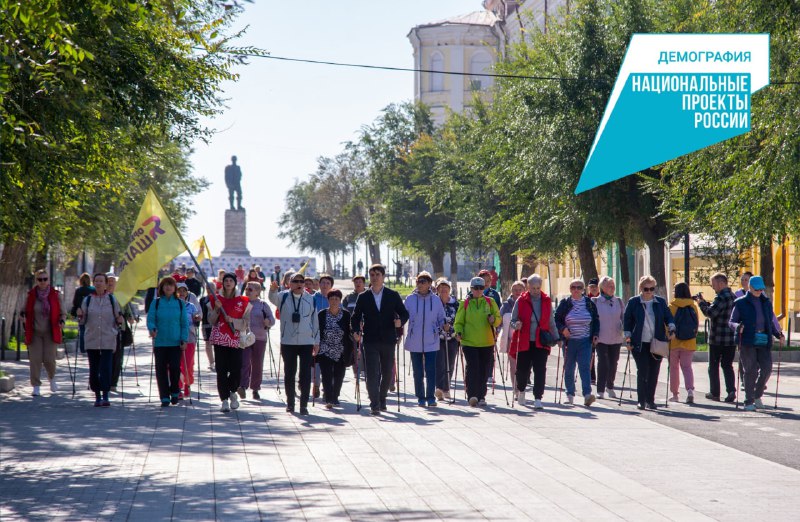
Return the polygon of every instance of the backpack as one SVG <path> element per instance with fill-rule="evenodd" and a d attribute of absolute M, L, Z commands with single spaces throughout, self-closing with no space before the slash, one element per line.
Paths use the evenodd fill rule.
<path fill-rule="evenodd" d="M 468 308 L 469 302 L 474 298 L 470 296 L 464 301 L 464 305 L 465 313 Z M 491 303 L 493 300 L 491 297 L 487 296 L 483 296 L 486 301 L 486 302 L 490 309 L 491 311 Z"/>
<path fill-rule="evenodd" d="M 686 306 L 677 309 L 674 319 L 676 329 L 675 334 L 677 339 L 682 340 L 688 340 L 696 338 L 699 323 L 698 318 L 693 306 Z"/>
<path fill-rule="evenodd" d="M 113 294 L 108 294 L 111 304 L 112 308 L 112 312 L 116 316 L 122 313 L 118 306 Z M 92 294 L 90 294 L 85 298 L 87 314 L 84 320 L 84 327 L 88 319 L 88 313 L 90 302 L 91 302 Z"/>

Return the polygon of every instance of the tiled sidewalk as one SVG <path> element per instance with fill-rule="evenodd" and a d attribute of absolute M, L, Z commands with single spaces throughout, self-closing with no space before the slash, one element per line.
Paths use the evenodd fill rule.
<path fill-rule="evenodd" d="M 548 405 L 544 412 L 507 407 L 499 387 L 485 411 L 466 407 L 460 395 L 458 405 L 427 410 L 416 407 L 412 396 L 397 413 L 395 399 L 389 401 L 389 412 L 378 418 L 354 411 L 351 371 L 345 384 L 343 408 L 332 413 L 317 405 L 306 418 L 288 414 L 268 369 L 261 401 L 244 400 L 239 411 L 219 414 L 213 377 L 203 359 L 201 400 L 165 409 L 148 400 L 150 349 L 137 346 L 139 388 L 135 386 L 131 361 L 126 369 L 125 406 L 117 399 L 111 408 L 93 408 L 86 384 L 85 358 L 79 358 L 78 392 L 74 400 L 63 359 L 59 364 L 61 392 L 53 397 L 30 398 L 24 362 L 4 365 L 17 376 L 18 390 L 0 400 L 0 520 L 233 520 L 344 519 L 635 520 L 797 520 L 795 493 L 800 481 L 800 472 L 652 422 L 631 407 L 619 410 L 600 400 L 591 410 Z M 551 401 L 553 391 L 549 387 L 544 400 Z"/>

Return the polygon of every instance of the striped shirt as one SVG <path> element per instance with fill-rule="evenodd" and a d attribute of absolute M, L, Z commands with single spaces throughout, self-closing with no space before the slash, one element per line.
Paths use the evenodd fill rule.
<path fill-rule="evenodd" d="M 581 297 L 579 300 L 572 299 L 572 308 L 567 315 L 565 319 L 565 323 L 569 331 L 570 339 L 582 339 L 590 337 L 591 333 L 591 322 L 592 318 L 590 313 L 586 306 L 585 300 Z"/>

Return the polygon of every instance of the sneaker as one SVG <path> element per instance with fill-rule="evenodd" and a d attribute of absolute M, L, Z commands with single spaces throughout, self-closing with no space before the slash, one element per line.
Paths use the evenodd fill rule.
<path fill-rule="evenodd" d="M 685 403 L 688 404 L 694 404 L 694 397 L 692 392 L 690 391 L 689 390 Z"/>
<path fill-rule="evenodd" d="M 567 395 L 567 404 L 569 405 L 573 405 L 574 403 L 574 395 Z"/>
<path fill-rule="evenodd" d="M 424 400 L 418 400 L 418 406 L 422 407 L 426 407 L 426 401 Z"/>
<path fill-rule="evenodd" d="M 744 411 L 753 412 L 757 411 L 756 410 L 756 408 L 755 404 L 748 404 L 744 406 Z"/>
<path fill-rule="evenodd" d="M 110 401 L 106 399 L 101 402 L 101 407 L 110 407 Z"/>
<path fill-rule="evenodd" d="M 381 415 L 381 410 L 378 408 L 373 408 L 370 410 L 370 414 L 373 416 L 377 416 Z"/>
<path fill-rule="evenodd" d="M 647 404 L 647 408 L 653 410 L 657 410 L 657 406 L 655 402 L 650 402 L 648 403 Z"/>
<path fill-rule="evenodd" d="M 724 400 L 724 402 L 729 403 L 734 403 L 736 400 L 736 393 L 734 392 L 729 392 Z M 719 401 L 719 398 L 715 399 Z"/>
<path fill-rule="evenodd" d="M 170 402 L 169 398 L 165 398 L 161 399 L 161 407 L 164 408 L 169 407 L 170 403 Z"/>
<path fill-rule="evenodd" d="M 471 407 L 477 407 L 479 401 L 478 400 L 476 397 L 470 397 L 468 402 Z"/>
<path fill-rule="evenodd" d="M 584 396 L 584 405 L 587 407 L 591 406 L 591 404 L 595 402 L 596 398 L 593 394 L 588 394 Z"/>
<path fill-rule="evenodd" d="M 720 396 L 716 396 L 709 392 L 705 394 L 705 398 L 712 401 L 720 401 Z M 726 400 L 727 402 L 727 397 Z"/>
<path fill-rule="evenodd" d="M 520 406 L 525 406 L 526 404 L 526 392 L 523 391 L 518 393 L 517 401 Z"/>
<path fill-rule="evenodd" d="M 171 404 L 176 405 L 177 405 L 180 399 L 179 396 L 179 394 L 172 394 L 170 398 L 170 400 Z"/>
<path fill-rule="evenodd" d="M 239 408 L 239 401 L 235 394 L 232 393 L 230 396 L 230 406 L 232 410 L 235 410 Z"/>
<path fill-rule="evenodd" d="M 437 388 L 434 394 L 436 399 L 441 400 L 443 400 L 443 396 L 444 396 L 443 390 Z"/>
<path fill-rule="evenodd" d="M 41 395 L 40 390 L 40 386 L 33 386 L 32 396 L 39 396 Z"/>
<path fill-rule="evenodd" d="M 241 387 L 240 386 L 237 390 L 237 392 L 240 398 L 245 399 L 246 397 L 246 392 L 245 388 Z"/>
<path fill-rule="evenodd" d="M 97 398 L 94 403 L 94 407 L 101 407 L 102 405 L 102 400 L 99 398 Z"/>
<path fill-rule="evenodd" d="M 677 395 L 672 395 L 672 397 L 670 397 L 669 402 L 679 402 L 679 396 Z"/>
<path fill-rule="evenodd" d="M 641 403 L 637 403 L 637 409 L 642 410 L 646 409 L 645 408 L 645 404 Z"/>
<path fill-rule="evenodd" d="M 537 410 L 543 410 L 543 405 L 540 399 L 535 399 L 534 404 L 534 409 Z"/>
<path fill-rule="evenodd" d="M 428 407 L 437 407 L 438 405 L 438 403 L 434 400 L 432 401 L 428 401 Z"/>
<path fill-rule="evenodd" d="M 761 398 L 757 398 L 754 402 L 756 409 L 765 409 L 765 406 Z"/>
<path fill-rule="evenodd" d="M 50 391 L 53 393 L 57 393 L 59 389 L 57 382 L 53 380 L 51 380 L 50 383 Z"/>
<path fill-rule="evenodd" d="M 487 404 L 485 399 L 480 399 L 478 402 L 478 406 L 481 407 L 485 407 Z"/>
<path fill-rule="evenodd" d="M 380 411 L 384 412 L 388 410 L 385 400 L 384 400 L 380 402 Z"/>
<path fill-rule="evenodd" d="M 220 412 L 230 412 L 231 410 L 228 400 L 223 400 L 221 403 Z"/>
<path fill-rule="evenodd" d="M 443 391 L 443 399 L 448 401 L 451 400 L 451 396 L 449 391 Z"/>
<path fill-rule="evenodd" d="M 293 404 L 287 405 L 286 412 L 290 413 L 294 413 L 295 411 L 295 405 Z"/>
<path fill-rule="evenodd" d="M 598 392 L 597 397 L 597 399 L 603 399 L 605 398 L 604 393 L 600 392 Z"/>
<path fill-rule="evenodd" d="M 261 399 L 260 394 L 258 390 L 253 390 L 253 394 L 252 395 L 254 400 L 259 400 Z"/>
<path fill-rule="evenodd" d="M 613 389 L 608 389 L 607 388 L 606 393 L 609 399 L 615 399 L 618 397 Z"/>

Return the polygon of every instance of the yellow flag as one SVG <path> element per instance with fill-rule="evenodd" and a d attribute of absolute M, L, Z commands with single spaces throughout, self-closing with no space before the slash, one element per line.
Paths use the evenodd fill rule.
<path fill-rule="evenodd" d="M 194 241 L 191 246 L 193 251 L 197 251 L 196 259 L 199 264 L 205 259 L 212 260 L 212 257 L 204 236 L 200 236 L 202 237 Z"/>
<path fill-rule="evenodd" d="M 297 273 L 302 274 L 304 275 L 306 270 L 307 269 L 310 262 L 310 260 L 311 259 L 307 260 L 305 264 L 299 269 Z"/>
<path fill-rule="evenodd" d="M 160 268 L 187 249 L 183 238 L 166 213 L 154 191 L 150 187 L 136 221 L 129 244 L 118 266 L 121 272 L 115 293 L 118 302 L 123 306 L 128 303 L 138 290 L 150 287 Z"/>

